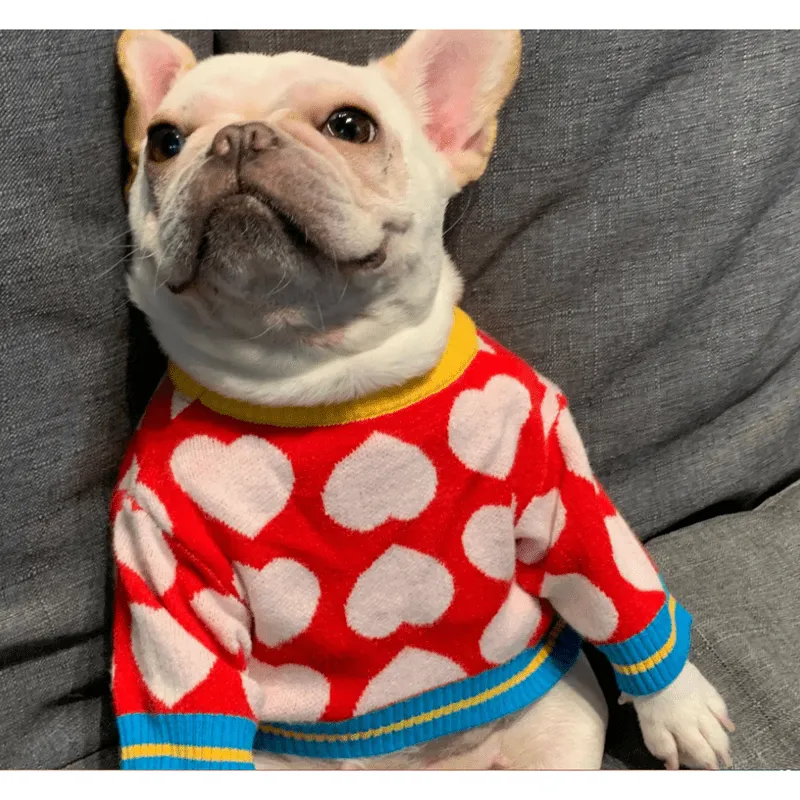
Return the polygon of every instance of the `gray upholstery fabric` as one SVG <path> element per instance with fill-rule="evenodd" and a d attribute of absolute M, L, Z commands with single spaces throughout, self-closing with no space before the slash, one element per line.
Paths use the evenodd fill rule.
<path fill-rule="evenodd" d="M 738 730 L 733 742 L 733 758 L 739 765 L 754 769 L 800 769 L 800 573 L 800 481 L 765 501 L 753 512 L 721 516 L 656 539 L 649 546 L 676 596 L 687 599 L 694 616 L 693 656 L 713 682 L 725 693 Z"/>
<path fill-rule="evenodd" d="M 525 32 L 522 78 L 503 113 L 497 151 L 486 176 L 452 203 L 447 243 L 468 280 L 467 309 L 481 325 L 564 387 L 597 470 L 617 504 L 651 546 L 672 588 L 696 616 L 695 658 L 727 695 L 740 726 L 734 749 L 738 767 L 798 766 L 798 639 L 791 626 L 797 615 L 798 491 L 792 490 L 751 513 L 744 511 L 800 475 L 800 180 L 800 33 L 786 32 Z M 138 317 L 129 317 L 122 290 L 125 229 L 121 124 L 125 98 L 113 65 L 114 32 L 0 32 L 0 132 L 7 147 L 0 165 L 0 477 L 2 484 L 0 559 L 0 767 L 115 766 L 114 733 L 107 694 L 108 624 L 107 501 L 126 437 L 164 364 Z M 380 55 L 403 39 L 394 31 L 225 31 L 180 33 L 200 57 L 216 51 L 301 49 L 355 62 Z M 625 709 L 612 719 L 607 766 L 650 766 Z M 659 536 L 701 516 L 709 521 Z"/>
<path fill-rule="evenodd" d="M 689 606 L 694 617 L 692 657 L 724 696 L 738 729 L 731 741 L 735 767 L 753 769 L 800 769 L 800 616 L 800 482 L 796 482 L 752 511 L 723 515 L 652 540 L 648 546 L 674 594 Z M 607 766 L 645 768 L 654 764 L 643 746 L 632 709 L 627 706 L 614 714 L 607 739 Z"/>
<path fill-rule="evenodd" d="M 0 768 L 57 767 L 78 760 L 114 741 L 115 733 L 107 697 L 109 590 L 107 511 L 110 488 L 131 426 L 125 402 L 129 354 L 128 317 L 122 285 L 126 239 L 120 124 L 124 101 L 114 63 L 115 36 L 110 32 L 4 32 L 0 33 L 0 135 L 5 147 L 0 169 L 0 465 L 2 485 L 0 553 Z M 192 34 L 193 43 L 211 53 L 211 35 Z"/>

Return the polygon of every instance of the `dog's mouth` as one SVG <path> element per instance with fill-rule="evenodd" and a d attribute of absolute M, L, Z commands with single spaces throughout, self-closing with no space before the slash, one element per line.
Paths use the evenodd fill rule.
<path fill-rule="evenodd" d="M 315 263 L 324 262 L 341 271 L 373 270 L 381 266 L 386 258 L 386 241 L 375 250 L 360 258 L 343 260 L 339 258 L 311 235 L 306 227 L 273 198 L 256 188 L 247 187 L 225 195 L 215 202 L 206 217 L 204 234 L 200 236 L 192 275 L 180 284 L 166 284 L 173 293 L 180 294 L 195 282 L 209 245 L 208 232 L 213 219 L 218 215 L 232 213 L 243 218 L 253 217 L 279 229 L 291 247 Z"/>
<path fill-rule="evenodd" d="M 320 251 L 321 249 L 310 237 L 306 228 L 299 223 L 293 216 L 286 211 L 272 198 L 256 189 L 245 189 L 223 199 L 222 205 L 243 204 L 246 210 L 261 216 L 266 216 L 277 221 L 289 241 L 293 246 L 302 251 Z"/>
<path fill-rule="evenodd" d="M 238 193 L 242 197 L 251 199 L 260 204 L 271 213 L 281 226 L 288 240 L 299 250 L 321 255 L 337 263 L 335 254 L 330 252 L 310 235 L 307 228 L 301 224 L 275 200 L 256 189 L 247 189 Z M 360 258 L 345 260 L 338 264 L 340 269 L 374 269 L 382 265 L 386 257 L 385 242 L 380 247 Z"/>

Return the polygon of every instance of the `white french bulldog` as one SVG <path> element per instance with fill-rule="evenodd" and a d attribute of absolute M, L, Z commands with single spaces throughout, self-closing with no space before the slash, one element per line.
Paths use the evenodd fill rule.
<path fill-rule="evenodd" d="M 303 53 L 222 55 L 198 63 L 186 45 L 161 31 L 126 31 L 119 41 L 119 59 L 131 96 L 125 131 L 133 172 L 129 190 L 130 222 L 136 247 L 128 281 L 132 301 L 145 313 L 164 351 L 193 381 L 222 396 L 265 406 L 307 406 L 346 402 L 414 379 L 435 368 L 447 343 L 463 284 L 443 245 L 442 230 L 447 200 L 483 173 L 495 142 L 498 112 L 518 76 L 522 42 L 517 31 L 419 31 L 395 53 L 367 66 L 352 66 Z M 601 765 L 607 717 L 604 700 L 589 664 L 582 655 L 562 680 L 533 704 L 504 720 L 378 757 L 337 761 L 259 753 L 258 768 L 427 768 L 596 769 Z M 648 749 L 669 768 L 731 766 L 727 731 L 734 730 L 721 697 L 689 661 L 673 682 L 651 695 L 632 698 Z"/>

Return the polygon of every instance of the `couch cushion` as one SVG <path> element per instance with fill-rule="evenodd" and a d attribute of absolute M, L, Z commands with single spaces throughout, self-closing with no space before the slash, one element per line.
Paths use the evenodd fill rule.
<path fill-rule="evenodd" d="M 737 730 L 732 739 L 732 756 L 737 769 L 797 769 L 800 764 L 800 552 L 800 481 L 750 511 L 719 517 L 652 540 L 648 546 L 673 593 L 689 608 L 694 617 L 692 659 L 724 697 Z M 644 768 L 654 765 L 644 746 L 631 708 L 618 709 L 610 692 L 609 700 L 613 713 L 607 744 L 609 755 L 605 766 Z"/>
<path fill-rule="evenodd" d="M 126 400 L 131 344 L 123 282 L 127 219 L 122 195 L 124 167 L 121 126 L 124 98 L 114 64 L 115 33 L 111 31 L 0 31 L 0 137 L 6 148 L 0 167 L 0 415 L 2 419 L 0 536 L 0 768 L 62 767 L 113 745 L 116 736 L 108 695 L 110 596 L 107 511 L 111 486 L 131 426 Z M 211 52 L 211 33 L 190 35 L 195 46 Z"/>

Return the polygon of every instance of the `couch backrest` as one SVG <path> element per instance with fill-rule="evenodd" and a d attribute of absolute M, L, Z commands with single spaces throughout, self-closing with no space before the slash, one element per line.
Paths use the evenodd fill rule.
<path fill-rule="evenodd" d="M 108 501 L 124 446 L 132 430 L 126 392 L 133 355 L 123 281 L 127 243 L 121 122 L 125 99 L 114 64 L 115 34 L 110 31 L 1 31 L 0 36 L 0 282 L 0 560 L 0 768 L 64 766 L 101 749 L 116 737 L 107 697 L 111 576 L 108 555 Z M 212 34 L 190 35 L 200 52 L 211 53 Z"/>

